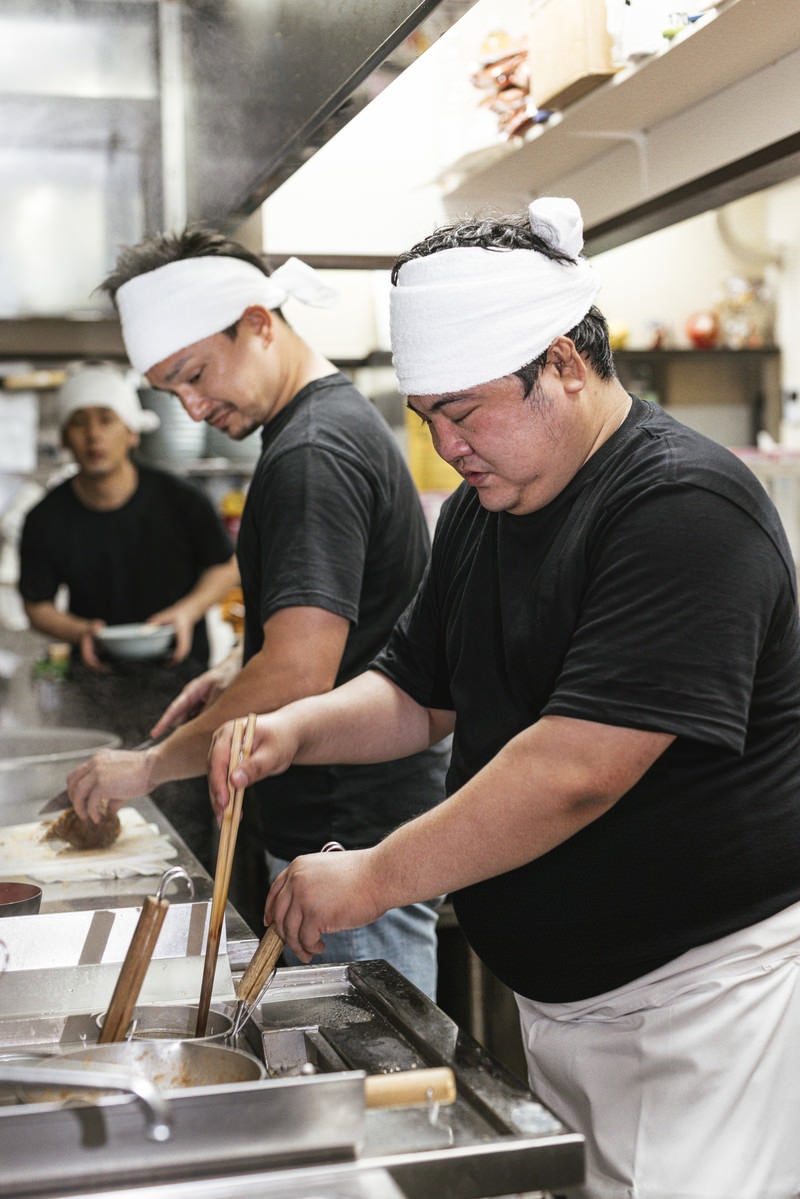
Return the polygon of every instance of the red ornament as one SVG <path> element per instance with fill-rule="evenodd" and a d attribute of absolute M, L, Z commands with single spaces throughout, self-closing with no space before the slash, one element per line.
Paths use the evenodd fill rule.
<path fill-rule="evenodd" d="M 686 333 L 694 348 L 701 349 L 711 349 L 717 344 L 720 333 L 719 323 L 716 314 L 710 311 L 702 311 L 691 314 L 686 323 Z"/>

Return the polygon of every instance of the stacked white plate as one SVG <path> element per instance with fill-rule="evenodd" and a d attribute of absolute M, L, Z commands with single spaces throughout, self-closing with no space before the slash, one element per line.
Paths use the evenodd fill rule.
<path fill-rule="evenodd" d="M 152 463 L 167 462 L 181 462 L 202 457 L 206 451 L 206 425 L 202 422 L 195 422 L 186 412 L 177 398 L 169 393 L 154 389 L 143 388 L 138 391 L 143 407 L 156 412 L 160 419 L 160 427 L 153 432 L 142 434 L 140 452 L 141 459 Z"/>

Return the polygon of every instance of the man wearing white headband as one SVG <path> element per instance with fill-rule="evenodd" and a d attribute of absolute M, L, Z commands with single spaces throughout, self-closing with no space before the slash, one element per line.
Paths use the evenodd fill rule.
<path fill-rule="evenodd" d="M 185 688 L 154 727 L 154 735 L 175 731 L 147 752 L 106 754 L 92 759 L 70 775 L 68 792 L 77 811 L 95 818 L 108 798 L 114 807 L 169 779 L 205 775 L 211 734 L 222 722 L 250 712 L 269 712 L 293 700 L 326 691 L 363 670 L 381 648 L 421 578 L 431 545 L 419 497 L 389 425 L 343 374 L 290 327 L 279 308 L 289 298 L 327 306 L 334 296 L 310 267 L 292 258 L 271 275 L 259 257 L 214 231 L 191 229 L 174 236 L 157 237 L 124 251 L 105 286 L 115 300 L 129 357 L 155 388 L 171 391 L 191 416 L 239 440 L 260 427 L 263 449 L 248 490 L 237 546 L 245 608 L 243 651 Z M 378 767 L 296 767 L 278 779 L 264 781 L 248 797 L 241 840 L 245 852 L 255 847 L 261 870 L 255 882 L 235 877 L 231 893 L 255 929 L 260 926 L 270 870 L 276 875 L 289 860 L 333 840 L 355 850 L 373 845 L 401 822 L 431 808 L 442 799 L 448 746 L 440 745 Z M 327 961 L 385 958 L 432 997 L 436 988 L 438 896 L 422 896 L 414 903 L 332 941 Z"/>
<path fill-rule="evenodd" d="M 20 589 L 32 627 L 75 646 L 85 664 L 96 671 L 112 669 L 99 655 L 94 635 L 106 625 L 145 621 L 174 627 L 176 641 L 170 655 L 177 664 L 192 654 L 198 666 L 208 666 L 209 643 L 204 618 L 209 607 L 223 598 L 236 582 L 238 573 L 230 540 L 210 501 L 198 488 L 169 473 L 137 462 L 132 456 L 140 442 L 140 434 L 158 428 L 159 416 L 140 405 L 135 378 L 110 364 L 86 364 L 69 373 L 56 398 L 63 443 L 76 460 L 77 472 L 52 490 L 27 516 L 22 536 Z M 62 584 L 69 592 L 68 610 L 56 606 L 56 595 Z"/>
<path fill-rule="evenodd" d="M 363 853 L 307 856 L 293 863 L 270 890 L 265 916 L 307 961 L 330 933 L 432 892 L 450 892 L 460 923 L 477 954 L 517 996 L 531 1088 L 586 1141 L 586 1180 L 571 1195 L 603 1199 L 785 1199 L 800 1193 L 800 1087 L 800 650 L 794 562 L 776 511 L 760 483 L 735 456 L 624 389 L 616 376 L 593 270 L 581 255 L 581 216 L 571 200 L 536 200 L 520 218 L 476 220 L 438 231 L 400 259 L 393 274 L 392 335 L 396 369 L 410 407 L 429 428 L 435 448 L 465 480 L 443 508 L 424 582 L 370 671 L 329 694 L 259 719 L 252 756 L 231 774 L 237 787 L 298 761 L 312 765 L 336 749 L 341 761 L 366 763 L 411 752 L 454 731 L 447 800 Z M 224 727 L 212 746 L 210 783 L 218 810 L 224 808 L 231 728 Z"/>

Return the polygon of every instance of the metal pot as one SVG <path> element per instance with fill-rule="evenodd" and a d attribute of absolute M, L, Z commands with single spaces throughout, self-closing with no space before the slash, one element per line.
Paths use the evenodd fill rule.
<path fill-rule="evenodd" d="M 25 1063 L 12 1074 L 0 1064 L 0 1085 L 8 1078 L 20 1101 L 31 1103 L 76 1102 L 94 1103 L 112 1093 L 102 1089 L 102 1071 L 115 1073 L 122 1077 L 143 1079 L 154 1087 L 160 1096 L 190 1088 L 219 1086 L 260 1080 L 266 1077 L 266 1069 L 255 1057 L 245 1051 L 198 1042 L 180 1041 L 125 1041 L 85 1047 Z M 86 1076 L 86 1087 L 74 1085 L 75 1069 Z M 69 1081 L 61 1082 L 58 1074 L 65 1070 L 70 1072 Z"/>
<path fill-rule="evenodd" d="M 121 738 L 110 732 L 95 729 L 62 727 L 58 728 L 22 728 L 3 731 L 0 735 L 0 809 L 34 807 L 32 818 L 38 814 L 37 805 L 62 789 L 71 770 L 102 748 L 118 748 L 121 744 Z"/>
<path fill-rule="evenodd" d="M 230 1035 L 233 1025 L 232 1018 L 213 1009 L 209 1011 L 205 1035 L 200 1038 L 195 1037 L 198 1005 L 153 1005 L 135 1006 L 126 1040 L 169 1041 L 198 1043 L 223 1042 Z M 96 1017 L 97 1026 L 102 1028 L 105 1012 Z"/>
<path fill-rule="evenodd" d="M 39 912 L 42 896 L 42 889 L 38 885 L 12 881 L 0 881 L 0 918 L 7 917 L 35 914 Z"/>

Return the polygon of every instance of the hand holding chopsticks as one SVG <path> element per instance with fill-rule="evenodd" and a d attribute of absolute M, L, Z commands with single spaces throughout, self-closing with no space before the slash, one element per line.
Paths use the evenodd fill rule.
<path fill-rule="evenodd" d="M 241 817 L 244 789 L 235 789 L 228 781 L 229 801 L 225 809 L 222 820 L 216 864 L 209 925 L 195 1035 L 200 1037 L 205 1034 L 215 973 L 222 926 L 229 888 L 236 842 Z M 245 719 L 235 721 L 228 770 L 229 780 L 232 772 L 251 752 L 255 733 L 256 716 L 252 713 Z"/>

